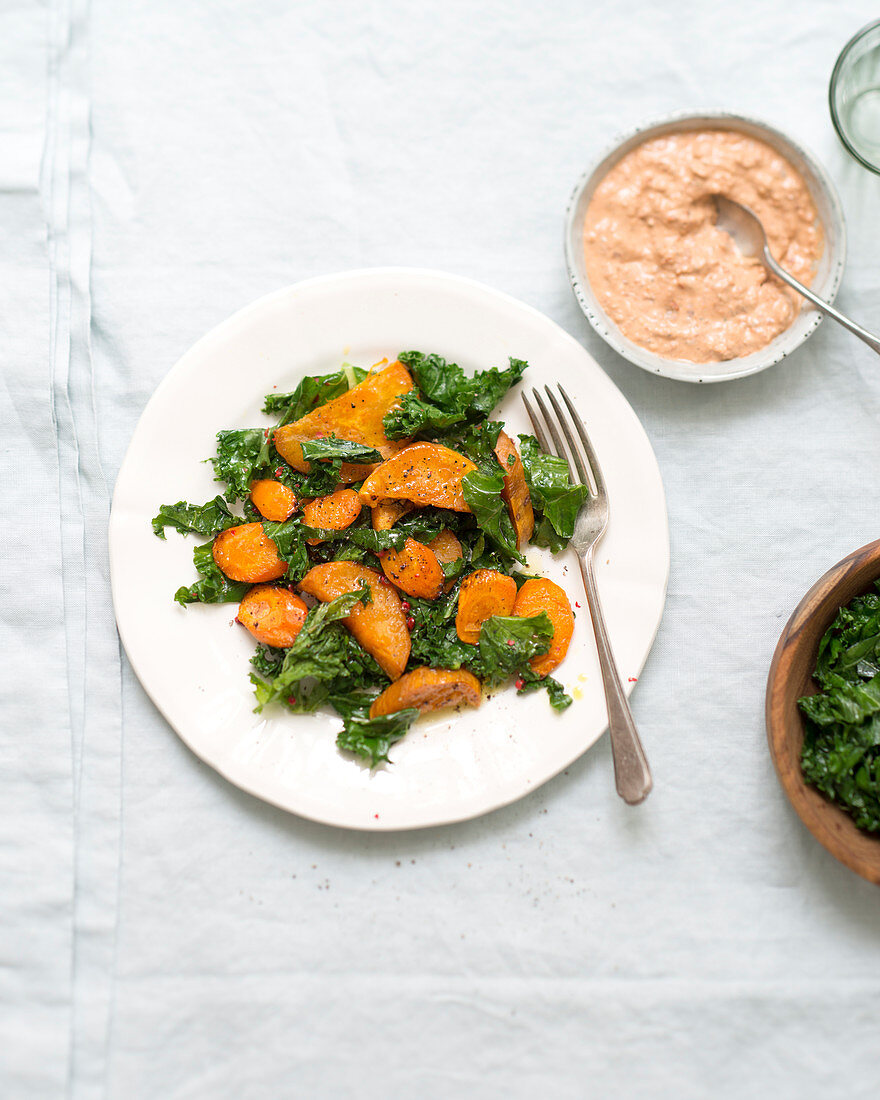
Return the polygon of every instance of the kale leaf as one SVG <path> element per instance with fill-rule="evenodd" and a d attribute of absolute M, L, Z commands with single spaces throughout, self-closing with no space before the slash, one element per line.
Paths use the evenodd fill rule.
<path fill-rule="evenodd" d="M 286 650 L 280 669 L 270 681 L 252 673 L 258 712 L 269 703 L 285 698 L 294 709 L 313 710 L 331 695 L 349 692 L 367 683 L 387 680 L 375 662 L 355 641 L 339 620 L 346 617 L 357 602 L 369 603 L 371 599 L 369 588 L 363 585 L 359 590 L 342 595 L 311 610 L 292 646 Z M 259 672 L 265 666 L 252 661 Z"/>
<path fill-rule="evenodd" d="M 469 378 L 458 364 L 449 363 L 439 355 L 411 351 L 399 353 L 398 359 L 406 365 L 416 382 L 418 389 L 405 394 L 399 404 L 386 415 L 383 421 L 385 433 L 390 439 L 443 434 L 454 426 L 483 420 L 503 398 L 512 385 L 520 381 L 528 365 L 524 361 L 511 358 L 507 370 L 492 369 L 478 372 Z"/>
<path fill-rule="evenodd" d="M 290 480 L 290 486 L 300 496 L 313 498 L 331 493 L 339 487 L 339 476 L 342 464 L 342 458 L 312 462 L 309 475 L 295 474 Z"/>
<path fill-rule="evenodd" d="M 495 470 L 478 469 L 465 475 L 462 480 L 463 496 L 475 517 L 478 526 L 502 557 L 523 563 L 524 559 L 517 550 L 515 534 L 507 506 L 500 495 L 504 486 L 503 470 L 495 460 Z"/>
<path fill-rule="evenodd" d="M 589 494 L 585 485 L 572 485 L 567 464 L 563 459 L 544 453 L 532 435 L 520 435 L 520 453 L 536 519 L 535 531 L 530 541 L 537 546 L 547 546 L 554 553 L 564 549 L 573 534 L 577 513 Z"/>
<path fill-rule="evenodd" d="M 387 413 L 383 420 L 383 429 L 389 439 L 410 439 L 442 436 L 447 430 L 461 423 L 463 417 L 461 413 L 447 411 L 419 397 L 414 389 L 403 395 L 398 405 Z"/>
<path fill-rule="evenodd" d="M 370 719 L 369 708 L 372 699 L 365 699 L 362 695 L 348 696 L 333 696 L 328 700 L 343 718 L 343 728 L 337 736 L 336 745 L 340 750 L 352 753 L 369 762 L 371 769 L 388 760 L 388 751 L 391 745 L 404 737 L 420 713 L 416 708 L 410 708 Z"/>
<path fill-rule="evenodd" d="M 316 460 L 335 459 L 340 459 L 346 462 L 362 464 L 377 463 L 382 462 L 382 455 L 378 450 L 364 445 L 339 438 L 332 434 L 330 436 L 301 442 L 302 457 L 307 461 L 312 462 Z"/>
<path fill-rule="evenodd" d="M 351 527 L 343 529 L 323 529 L 301 525 L 303 537 L 320 539 L 325 542 L 345 541 L 363 550 L 378 554 L 381 551 L 390 549 L 401 550 L 408 536 L 405 531 L 392 529 L 384 531 L 376 531 L 367 526 Z M 339 559 L 334 560 L 360 560 L 358 559 Z"/>
<path fill-rule="evenodd" d="M 202 506 L 196 506 L 180 500 L 177 504 L 160 506 L 159 513 L 152 520 L 153 532 L 160 538 L 165 539 L 164 529 L 169 526 L 174 527 L 180 533 L 192 532 L 206 536 L 210 536 L 241 523 L 242 519 L 232 514 L 223 498 L 219 495 Z"/>
<path fill-rule="evenodd" d="M 293 392 L 283 394 L 273 393 L 266 396 L 263 411 L 268 414 L 282 414 L 277 427 L 299 420 L 317 407 L 346 392 L 364 379 L 368 372 L 361 368 L 345 365 L 338 371 L 320 376 L 308 376 L 302 379 Z"/>
<path fill-rule="evenodd" d="M 247 583 L 233 581 L 226 577 L 213 560 L 213 541 L 195 546 L 193 553 L 195 567 L 202 579 L 189 587 L 183 586 L 176 591 L 174 599 L 182 605 L 196 602 L 207 603 L 216 603 L 239 602 L 251 586 Z"/>
<path fill-rule="evenodd" d="M 229 501 L 248 497 L 255 471 L 268 462 L 269 436 L 268 430 L 252 428 L 224 430 L 217 433 L 217 454 L 211 459 L 215 473 L 215 480 L 224 482 L 227 486 L 226 496 Z"/>
<path fill-rule="evenodd" d="M 470 664 L 471 669 L 482 678 L 486 686 L 491 687 L 499 685 L 515 675 L 530 669 L 528 662 L 532 657 L 546 654 L 549 650 L 554 631 L 552 622 L 545 611 L 529 617 L 505 616 L 494 616 L 483 622 L 478 645 L 478 659 Z"/>
<path fill-rule="evenodd" d="M 310 567 L 310 562 L 305 538 L 309 529 L 304 527 L 300 517 L 294 516 L 287 520 L 279 522 L 263 521 L 264 532 L 275 543 L 280 557 L 286 562 L 288 567 L 286 577 L 290 582 L 300 581 Z"/>
<path fill-rule="evenodd" d="M 517 694 L 521 695 L 540 690 L 547 690 L 550 705 L 556 710 L 562 711 L 572 704 L 572 698 L 566 693 L 563 685 L 551 676 L 540 677 L 530 669 L 520 671 L 520 678 L 523 684 L 517 688 Z"/>
<path fill-rule="evenodd" d="M 880 666 L 880 595 L 872 593 L 856 598 L 840 610 L 832 625 L 821 640 L 814 675 L 821 691 L 798 700 L 805 719 L 805 734 L 801 756 L 801 765 L 805 779 L 848 812 L 859 827 L 872 832 L 880 832 Z"/>
<path fill-rule="evenodd" d="M 448 594 L 443 594 L 435 600 L 430 600 L 408 597 L 410 608 L 409 614 L 414 619 L 414 626 L 411 632 L 411 664 L 455 670 L 473 661 L 477 651 L 474 646 L 461 641 L 458 637 L 455 620 L 460 586 L 457 582 Z"/>

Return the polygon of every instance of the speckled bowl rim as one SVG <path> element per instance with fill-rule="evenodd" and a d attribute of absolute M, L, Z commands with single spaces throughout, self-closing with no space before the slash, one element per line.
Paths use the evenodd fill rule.
<path fill-rule="evenodd" d="M 846 259 L 846 225 L 840 199 L 831 178 L 815 156 L 785 134 L 761 120 L 728 111 L 680 112 L 658 118 L 621 133 L 606 147 L 596 165 L 583 173 L 573 190 L 566 210 L 564 247 L 569 278 L 575 297 L 592 327 L 613 350 L 633 364 L 649 372 L 677 380 L 700 383 L 728 381 L 767 370 L 792 353 L 814 332 L 824 318 L 818 310 L 804 309 L 792 324 L 765 347 L 747 356 L 714 363 L 700 363 L 664 358 L 639 346 L 624 336 L 598 303 L 586 277 L 582 257 L 582 217 L 597 185 L 629 150 L 644 141 L 662 134 L 700 128 L 734 129 L 765 140 L 790 160 L 803 177 L 817 206 L 824 233 L 825 248 L 814 290 L 832 304 L 840 287 Z"/>

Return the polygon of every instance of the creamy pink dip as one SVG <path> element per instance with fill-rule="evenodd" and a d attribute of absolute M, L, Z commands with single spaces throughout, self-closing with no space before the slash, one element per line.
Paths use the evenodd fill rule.
<path fill-rule="evenodd" d="M 753 209 L 763 224 L 774 256 L 785 269 L 806 285 L 812 281 L 823 247 L 822 228 L 805 182 L 783 156 L 762 141 L 732 131 L 697 131 L 671 134 L 644 142 L 624 156 L 598 185 L 585 217 L 584 242 L 587 276 L 599 302 L 624 335 L 640 346 L 664 357 L 703 363 L 742 357 L 763 347 L 792 323 L 805 300 L 768 273 L 759 260 L 742 257 L 728 234 L 715 227 L 716 213 L 712 196 L 718 192 Z"/>

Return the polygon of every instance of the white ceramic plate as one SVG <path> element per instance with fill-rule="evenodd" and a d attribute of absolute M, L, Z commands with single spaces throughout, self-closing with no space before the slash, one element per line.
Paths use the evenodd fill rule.
<path fill-rule="evenodd" d="M 253 645 L 246 631 L 232 624 L 236 605 L 178 607 L 171 598 L 179 585 L 193 582 L 192 541 L 169 530 L 167 543 L 152 535 L 149 520 L 164 502 L 209 500 L 219 489 L 203 459 L 212 454 L 217 429 L 271 423 L 260 411 L 264 393 L 290 390 L 302 375 L 335 370 L 344 360 L 365 366 L 406 349 L 434 351 L 470 370 L 506 365 L 508 355 L 529 360 L 526 384 L 562 381 L 581 409 L 602 462 L 612 502 L 612 519 L 598 556 L 598 582 L 621 674 L 630 689 L 646 660 L 660 621 L 668 576 L 669 544 L 663 485 L 651 446 L 631 407 L 585 350 L 545 316 L 519 302 L 470 280 L 422 270 L 379 269 L 313 279 L 275 293 L 240 311 L 199 341 L 170 371 L 141 416 L 117 481 L 110 524 L 110 557 L 115 614 L 125 649 L 141 683 L 170 724 L 196 754 L 237 786 L 298 815 L 337 826 L 376 830 L 425 827 L 474 817 L 518 799 L 556 774 L 589 748 L 607 727 L 604 698 L 580 577 L 574 555 L 528 551 L 536 567 L 566 587 L 578 617 L 569 656 L 556 673 L 576 698 L 569 710 L 557 716 L 542 692 L 518 699 L 513 688 L 493 693 L 478 710 L 428 715 L 391 752 L 393 765 L 373 772 L 335 750 L 339 721 L 330 712 L 301 717 L 279 710 L 255 716 L 248 672 Z M 510 432 L 530 431 L 516 391 L 500 410 Z"/>

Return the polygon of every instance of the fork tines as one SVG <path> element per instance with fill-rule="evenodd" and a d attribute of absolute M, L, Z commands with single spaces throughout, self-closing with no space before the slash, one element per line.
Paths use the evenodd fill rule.
<path fill-rule="evenodd" d="M 568 411 L 567 416 L 551 386 L 545 386 L 545 393 L 555 413 L 555 418 L 550 412 L 541 394 L 536 388 L 532 390 L 532 397 L 537 405 L 543 418 L 543 424 L 527 394 L 523 393 L 522 397 L 537 439 L 542 449 L 549 453 L 554 453 L 567 463 L 572 482 L 585 484 L 593 496 L 603 496 L 605 492 L 604 481 L 597 457 L 584 425 L 571 399 L 562 386 L 558 384 L 557 389 Z M 544 424 L 552 440 L 551 447 Z M 567 444 L 563 443 L 562 433 Z"/>

